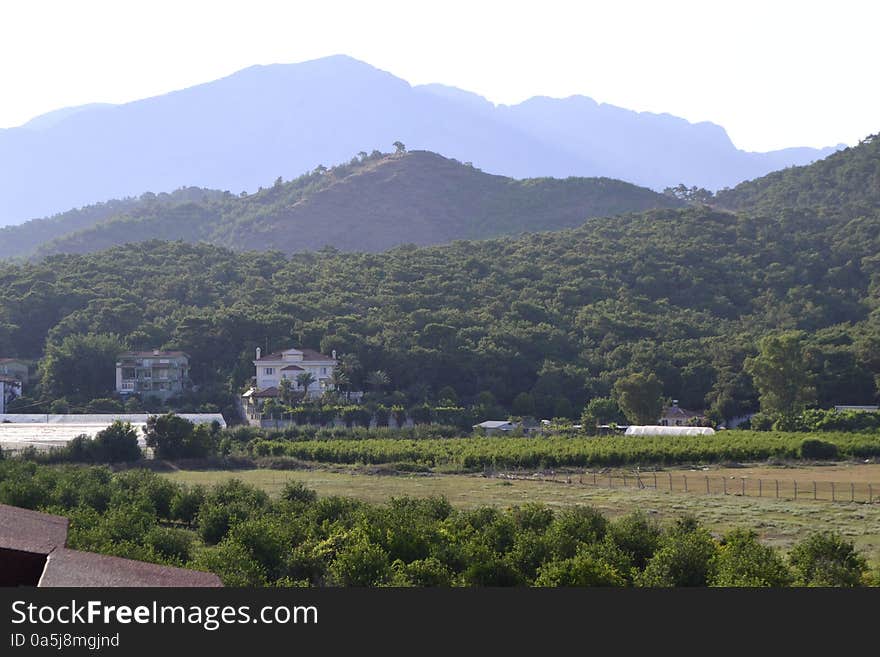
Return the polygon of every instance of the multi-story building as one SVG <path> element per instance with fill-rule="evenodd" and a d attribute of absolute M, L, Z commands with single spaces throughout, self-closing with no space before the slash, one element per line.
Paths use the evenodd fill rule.
<path fill-rule="evenodd" d="M 13 377 L 4 375 L 0 375 L 0 415 L 7 412 L 9 403 L 22 395 L 22 385 L 21 381 Z"/>
<path fill-rule="evenodd" d="M 14 378 L 26 385 L 29 380 L 29 366 L 28 361 L 15 358 L 0 358 L 0 375 Z"/>
<path fill-rule="evenodd" d="M 189 356 L 181 351 L 166 351 L 154 350 L 142 352 L 126 352 L 120 355 L 116 364 L 116 391 L 123 396 L 136 394 L 145 397 L 153 396 L 163 400 L 180 393 L 189 387 Z"/>

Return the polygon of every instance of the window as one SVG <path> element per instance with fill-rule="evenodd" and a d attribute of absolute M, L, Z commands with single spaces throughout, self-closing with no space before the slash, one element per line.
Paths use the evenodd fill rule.
<path fill-rule="evenodd" d="M 325 375 L 327 374 L 327 369 L 326 367 L 322 367 L 322 371 L 321 373 Z"/>
<path fill-rule="evenodd" d="M 273 375 L 274 373 L 274 368 L 270 367 L 266 367 L 264 371 L 265 375 Z"/>

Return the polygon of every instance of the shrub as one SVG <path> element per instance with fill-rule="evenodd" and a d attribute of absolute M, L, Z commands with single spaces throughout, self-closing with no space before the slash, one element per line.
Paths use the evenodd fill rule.
<path fill-rule="evenodd" d="M 796 545 L 789 554 L 789 561 L 795 576 L 795 584 L 801 586 L 850 587 L 859 585 L 867 567 L 865 559 L 856 552 L 854 545 L 839 534 L 830 532 L 824 532 L 813 535 Z"/>
<path fill-rule="evenodd" d="M 663 536 L 658 551 L 654 553 L 647 563 L 644 571 L 635 578 L 635 582 L 638 586 L 653 587 L 700 587 L 708 585 L 712 564 L 717 551 L 717 545 L 708 532 L 697 526 L 693 519 L 688 518 L 678 522 L 676 527 Z"/>
<path fill-rule="evenodd" d="M 282 499 L 293 502 L 313 503 L 317 498 L 317 492 L 307 487 L 301 482 L 287 482 L 284 487 L 281 494 Z"/>
<path fill-rule="evenodd" d="M 144 540 L 145 544 L 155 552 L 178 565 L 182 565 L 189 561 L 194 537 L 190 532 L 179 529 L 156 526 L 148 531 Z"/>
<path fill-rule="evenodd" d="M 625 585 L 625 580 L 616 569 L 605 562 L 582 550 L 574 557 L 562 560 L 551 561 L 543 565 L 538 571 L 538 576 L 535 581 L 535 586 L 544 587 L 567 587 L 572 586 L 595 587 L 619 587 Z"/>
<path fill-rule="evenodd" d="M 773 549 L 758 543 L 756 532 L 744 530 L 734 530 L 725 535 L 714 560 L 710 582 L 711 586 L 730 587 L 779 587 L 788 586 L 792 580 L 792 575 L 785 563 Z"/>
<path fill-rule="evenodd" d="M 829 460 L 836 459 L 839 454 L 839 450 L 836 444 L 816 439 L 807 439 L 802 442 L 800 448 L 801 457 L 806 459 L 825 460 Z"/>

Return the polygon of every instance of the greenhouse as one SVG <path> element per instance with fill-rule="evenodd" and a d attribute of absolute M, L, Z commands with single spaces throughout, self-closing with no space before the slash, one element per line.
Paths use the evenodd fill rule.
<path fill-rule="evenodd" d="M 675 426 L 645 425 L 631 425 L 625 430 L 625 435 L 671 435 L 678 436 L 701 435 L 711 435 L 715 433 L 714 429 L 707 427 Z"/>

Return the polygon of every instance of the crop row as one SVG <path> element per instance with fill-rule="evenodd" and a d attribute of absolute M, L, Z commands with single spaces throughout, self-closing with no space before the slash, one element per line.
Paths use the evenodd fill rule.
<path fill-rule="evenodd" d="M 805 440 L 804 434 L 744 431 L 719 433 L 713 436 L 662 436 L 579 438 L 531 438 L 485 437 L 413 440 L 399 439 L 331 440 L 290 442 L 284 441 L 255 441 L 251 447 L 256 454 L 285 455 L 308 461 L 335 463 L 359 463 L 374 464 L 404 462 L 433 466 L 450 465 L 466 470 L 489 468 L 539 468 L 603 466 L 633 464 L 667 464 L 803 458 L 802 447 Z M 843 458 L 860 458 L 880 456 L 880 436 L 873 434 L 823 434 L 823 442 L 836 445 L 836 455 Z"/>

